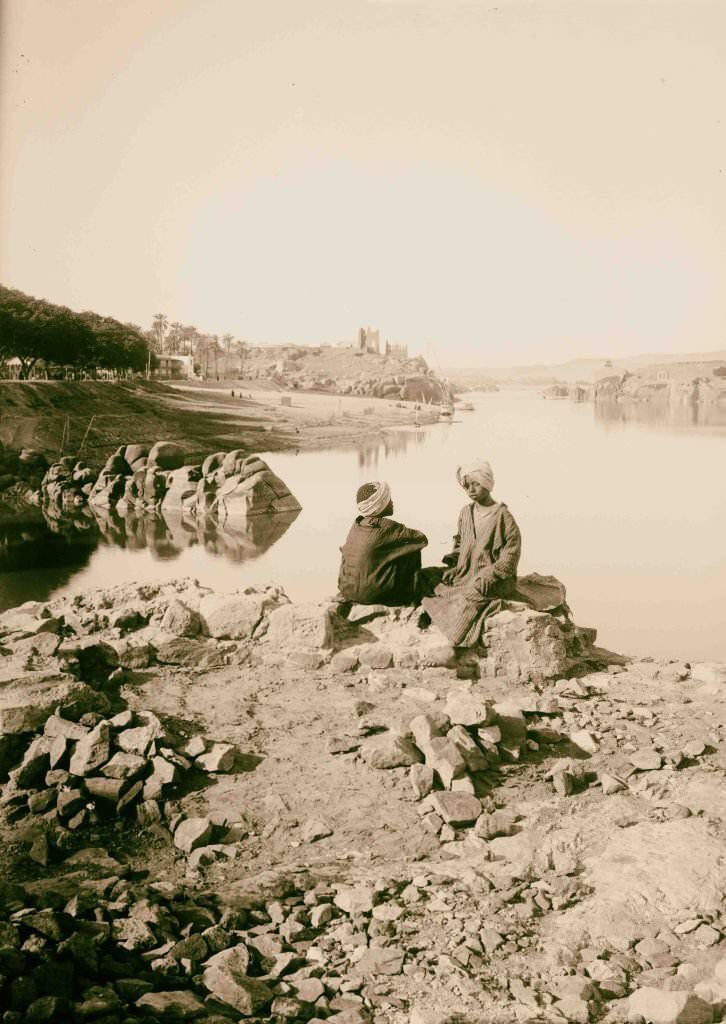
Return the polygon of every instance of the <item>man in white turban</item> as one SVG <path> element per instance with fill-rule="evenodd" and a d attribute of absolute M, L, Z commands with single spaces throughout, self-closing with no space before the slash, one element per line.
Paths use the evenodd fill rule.
<path fill-rule="evenodd" d="M 489 461 L 480 460 L 457 467 L 456 478 L 471 500 L 460 512 L 453 551 L 443 559 L 448 566 L 433 597 L 424 598 L 423 607 L 433 621 L 447 636 L 454 646 L 473 646 L 479 641 L 483 624 L 487 616 L 499 610 L 504 599 L 512 597 L 516 588 L 517 568 L 521 552 L 521 536 L 517 525 L 507 506 L 493 499 L 491 493 L 494 486 L 494 475 Z"/>
<path fill-rule="evenodd" d="M 352 603 L 398 606 L 416 602 L 419 593 L 421 566 L 421 551 L 428 543 L 426 535 L 388 518 L 394 513 L 389 485 L 381 480 L 361 485 L 356 494 L 358 514 L 341 549 L 342 556 L 339 577 L 340 613 L 346 614 L 345 609 Z"/>

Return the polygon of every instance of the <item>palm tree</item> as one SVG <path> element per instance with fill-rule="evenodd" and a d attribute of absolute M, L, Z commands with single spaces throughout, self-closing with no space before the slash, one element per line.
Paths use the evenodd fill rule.
<path fill-rule="evenodd" d="M 166 329 L 168 326 L 168 319 L 164 313 L 156 313 L 153 318 L 152 331 L 157 341 L 159 347 L 159 351 L 162 355 L 164 351 L 164 341 Z"/>
<path fill-rule="evenodd" d="M 170 351 L 174 354 L 180 353 L 181 344 L 183 339 L 183 326 L 180 322 L 176 321 L 170 325 L 168 339 Z"/>
<path fill-rule="evenodd" d="M 228 333 L 225 333 L 222 338 L 225 348 L 225 359 L 224 374 L 225 378 L 229 378 L 229 362 L 231 345 L 234 339 L 232 335 Z"/>

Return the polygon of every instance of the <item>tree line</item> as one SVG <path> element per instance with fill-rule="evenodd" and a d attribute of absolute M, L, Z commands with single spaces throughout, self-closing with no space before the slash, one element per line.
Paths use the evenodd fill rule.
<path fill-rule="evenodd" d="M 17 375 L 26 380 L 40 362 L 51 374 L 54 368 L 69 367 L 78 372 L 92 373 L 97 369 L 143 372 L 158 366 L 157 356 L 184 355 L 192 357 L 195 371 L 206 377 L 241 373 L 247 349 L 247 344 L 228 333 L 221 335 L 207 333 L 194 326 L 173 322 L 163 313 L 155 314 L 150 328 L 146 330 L 135 324 L 127 323 L 89 311 L 78 312 L 0 285 L 0 367 L 16 359 Z"/>
<path fill-rule="evenodd" d="M 92 372 L 98 368 L 120 371 L 144 371 L 148 366 L 150 350 L 149 340 L 138 325 L 122 323 L 111 317 L 105 317 L 89 311 L 79 313 L 0 285 L 0 365 L 17 358 L 20 379 L 27 379 L 38 362 L 43 361 L 46 366 L 71 367 L 75 370 Z"/>
<path fill-rule="evenodd" d="M 184 355 L 193 357 L 195 369 L 204 376 L 229 376 L 231 370 L 235 375 L 241 372 L 248 347 L 247 343 L 228 333 L 221 335 L 200 331 L 197 327 L 170 320 L 164 313 L 156 313 L 153 318 L 152 324 L 146 335 L 154 352 L 159 355 Z"/>

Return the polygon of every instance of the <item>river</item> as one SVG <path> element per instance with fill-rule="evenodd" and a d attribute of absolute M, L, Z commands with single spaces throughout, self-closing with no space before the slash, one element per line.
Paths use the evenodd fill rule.
<path fill-rule="evenodd" d="M 565 582 L 576 622 L 597 627 L 600 644 L 624 653 L 726 661 L 726 472 L 726 410 L 683 408 L 673 410 L 544 400 L 530 390 L 471 395 L 476 410 L 456 413 L 454 422 L 391 432 L 382 440 L 342 450 L 268 455 L 268 462 L 299 499 L 304 509 L 294 521 L 281 521 L 271 534 L 191 528 L 180 520 L 137 519 L 118 528 L 83 517 L 77 527 L 18 522 L 0 540 L 0 607 L 113 584 L 191 576 L 222 590 L 254 583 L 280 582 L 294 601 L 319 600 L 334 595 L 340 547 L 355 513 L 354 492 L 367 479 L 387 479 L 392 488 L 396 518 L 423 530 L 430 537 L 423 563 L 436 564 L 449 548 L 459 510 L 466 500 L 454 477 L 457 464 L 480 456 L 490 459 L 496 475 L 495 497 L 507 503 L 523 531 L 522 572 L 552 573 Z"/>

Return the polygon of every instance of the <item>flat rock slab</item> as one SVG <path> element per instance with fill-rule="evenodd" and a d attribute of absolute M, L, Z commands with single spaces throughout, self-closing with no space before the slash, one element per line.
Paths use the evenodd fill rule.
<path fill-rule="evenodd" d="M 143 1014 L 171 1020 L 191 1020 L 198 1017 L 207 1015 L 207 1009 L 201 999 L 191 991 L 183 991 L 160 992 L 151 992 L 144 995 L 136 1001 L 135 1006 Z"/>
<path fill-rule="evenodd" d="M 404 951 L 394 947 L 370 947 L 356 964 L 355 972 L 364 975 L 396 975 L 401 974 L 405 957 Z"/>
<path fill-rule="evenodd" d="M 108 700 L 103 694 L 65 674 L 42 675 L 39 679 L 30 674 L 0 685 L 0 735 L 39 731 L 57 707 L 73 709 L 75 718 L 88 711 L 106 712 L 110 706 Z"/>
<path fill-rule="evenodd" d="M 447 823 L 454 827 L 470 825 L 478 818 L 482 811 L 481 803 L 479 799 L 467 793 L 447 792 L 434 792 L 428 798 L 431 808 Z"/>
<path fill-rule="evenodd" d="M 398 767 L 408 767 L 423 761 L 423 756 L 416 746 L 409 740 L 400 736 L 390 734 L 366 743 L 362 750 L 363 757 L 371 767 L 379 769 L 390 769 Z"/>
<path fill-rule="evenodd" d="M 628 999 L 628 1011 L 629 1019 L 644 1019 L 652 1024 L 711 1024 L 713 1017 L 712 1007 L 703 1000 L 687 991 L 662 991 L 656 988 L 644 987 L 636 990 Z"/>

